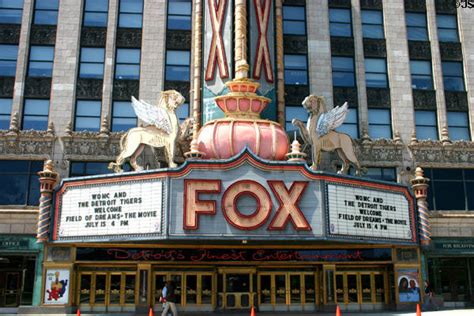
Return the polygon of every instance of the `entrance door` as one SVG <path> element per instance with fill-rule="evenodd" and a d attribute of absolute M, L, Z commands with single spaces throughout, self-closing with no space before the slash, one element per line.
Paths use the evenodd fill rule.
<path fill-rule="evenodd" d="M 5 272 L 0 274 L 0 278 L 3 280 L 0 283 L 0 307 L 16 307 L 20 304 L 21 282 L 21 276 L 20 272 Z"/>
<path fill-rule="evenodd" d="M 259 272 L 258 277 L 258 300 L 260 310 L 273 311 L 302 310 L 314 310 L 317 303 L 317 273 L 313 272 Z"/>
<path fill-rule="evenodd" d="M 214 294 L 214 276 L 212 272 L 196 271 L 190 272 L 168 271 L 158 271 L 153 273 L 153 303 L 155 307 L 155 310 L 161 310 L 161 306 L 159 303 L 159 299 L 162 295 L 162 290 L 167 280 L 173 280 L 175 285 L 176 306 L 182 311 L 186 311 L 187 309 L 197 311 L 195 310 L 211 311 L 215 303 Z"/>
<path fill-rule="evenodd" d="M 254 283 L 255 269 L 219 269 L 218 280 L 218 308 L 227 310 L 240 309 L 248 309 L 253 306 L 255 306 L 255 297 Z"/>
<path fill-rule="evenodd" d="M 337 272 L 335 280 L 335 292 L 336 302 L 340 304 L 351 305 L 367 304 L 386 303 L 388 299 L 387 290 L 387 282 L 385 272 L 350 272 Z"/>
<path fill-rule="evenodd" d="M 81 309 L 102 311 L 105 310 L 115 311 L 120 310 L 126 306 L 135 306 L 137 294 L 137 281 L 135 272 L 80 272 L 78 281 L 77 302 L 81 305 Z"/>

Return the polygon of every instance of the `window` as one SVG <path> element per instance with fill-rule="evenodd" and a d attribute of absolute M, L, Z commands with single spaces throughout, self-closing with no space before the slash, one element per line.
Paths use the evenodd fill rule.
<path fill-rule="evenodd" d="M 329 11 L 330 33 L 330 37 L 331 36 L 352 37 L 351 14 L 350 9 L 338 9 L 330 8 Z"/>
<path fill-rule="evenodd" d="M 26 130 L 30 129 L 37 130 L 47 130 L 48 121 L 49 105 L 49 100 L 41 99 L 25 99 L 24 107 L 23 122 L 23 129 Z"/>
<path fill-rule="evenodd" d="M 135 113 L 132 107 L 131 102 L 127 101 L 113 101 L 112 122 L 112 131 L 114 132 L 121 131 L 125 131 L 129 129 L 137 126 L 137 118 Z"/>
<path fill-rule="evenodd" d="M 3 188 L 0 191 L 0 205 L 28 205 L 35 206 L 39 204 L 40 191 L 39 184 L 39 176 L 36 174 L 43 169 L 43 161 L 8 160 L 2 160 L 0 163 L 0 186 Z"/>
<path fill-rule="evenodd" d="M 462 62 L 442 62 L 443 80 L 444 85 L 444 89 L 448 91 L 464 91 L 463 67 Z"/>
<path fill-rule="evenodd" d="M 367 173 L 362 175 L 362 177 L 377 180 L 381 180 L 385 181 L 396 182 L 397 181 L 396 170 L 395 168 L 387 167 L 369 167 L 365 169 L 367 169 Z M 349 174 L 351 175 L 355 175 L 355 169 L 351 166 L 349 170 Z M 339 164 L 338 169 L 338 171 L 341 167 Z"/>
<path fill-rule="evenodd" d="M 107 27 L 108 9 L 108 0 L 86 0 L 85 3 L 84 19 L 83 26 L 102 27 Z"/>
<path fill-rule="evenodd" d="M 456 15 L 446 15 L 438 14 L 437 17 L 438 34 L 438 38 L 440 42 L 459 42 L 459 38 L 458 34 L 457 25 Z"/>
<path fill-rule="evenodd" d="M 166 53 L 166 72 L 165 76 L 166 80 L 175 81 L 183 81 L 190 82 L 190 51 L 180 51 L 168 50 Z"/>
<path fill-rule="evenodd" d="M 368 168 L 367 169 L 367 174 L 364 175 L 364 177 L 377 180 L 382 180 L 387 181 L 396 182 L 397 178 L 396 176 L 396 172 L 395 168 L 386 168 L 382 167 L 380 168 L 374 167 L 370 167 Z"/>
<path fill-rule="evenodd" d="M 138 80 L 140 73 L 140 49 L 131 49 L 117 48 L 116 60 L 115 79 L 127 79 Z"/>
<path fill-rule="evenodd" d="M 305 17 L 306 15 L 304 6 L 293 6 L 283 5 L 283 35 L 306 35 L 306 24 Z"/>
<path fill-rule="evenodd" d="M 366 86 L 370 88 L 388 88 L 387 70 L 386 61 L 385 59 L 370 58 L 366 58 L 365 61 Z"/>
<path fill-rule="evenodd" d="M 56 25 L 57 23 L 58 14 L 59 0 L 35 0 L 34 24 L 41 25 Z"/>
<path fill-rule="evenodd" d="M 81 100 L 77 100 L 76 104 L 75 121 L 75 131 L 93 131 L 95 132 L 100 130 L 101 106 L 101 101 Z"/>
<path fill-rule="evenodd" d="M 381 138 L 390 139 L 392 138 L 391 127 L 391 117 L 389 109 L 380 109 L 368 108 L 368 133 L 371 138 L 376 139 Z"/>
<path fill-rule="evenodd" d="M 142 26 L 143 0 L 120 0 L 119 15 L 119 27 L 132 28 L 141 28 Z"/>
<path fill-rule="evenodd" d="M 415 89 L 433 90 L 432 71 L 431 66 L 431 62 L 427 61 L 411 60 L 410 62 L 411 78 L 412 84 L 412 88 Z"/>
<path fill-rule="evenodd" d="M 470 136 L 469 127 L 468 112 L 463 112 L 447 111 L 447 120 L 448 124 L 449 136 L 451 140 L 464 140 L 468 141 L 471 140 Z"/>
<path fill-rule="evenodd" d="M 408 40 L 423 41 L 428 41 L 427 23 L 425 13 L 406 13 L 407 36 Z"/>
<path fill-rule="evenodd" d="M 11 111 L 12 103 L 12 99 L 0 98 L 0 130 L 8 130 L 9 128 Z"/>
<path fill-rule="evenodd" d="M 308 112 L 300 105 L 295 106 L 291 105 L 287 105 L 285 108 L 285 129 L 287 133 L 297 130 L 297 128 L 291 123 L 292 119 L 298 119 L 304 122 L 306 122 L 308 118 Z"/>
<path fill-rule="evenodd" d="M 18 50 L 18 45 L 0 45 L 0 76 L 7 77 L 15 77 L 17 60 Z"/>
<path fill-rule="evenodd" d="M 438 138 L 437 126 L 436 111 L 432 111 L 416 110 L 415 113 L 416 137 L 420 140 L 427 140 L 425 139 L 437 140 Z"/>
<path fill-rule="evenodd" d="M 333 86 L 338 87 L 355 87 L 355 78 L 354 59 L 351 57 L 332 57 L 332 68 L 333 82 Z"/>
<path fill-rule="evenodd" d="M 104 48 L 81 48 L 80 66 L 79 75 L 80 78 L 90 78 L 101 79 L 103 78 L 104 64 Z"/>
<path fill-rule="evenodd" d="M 339 132 L 345 133 L 352 137 L 351 138 L 355 139 L 359 138 L 358 127 L 358 120 L 357 109 L 355 108 L 349 108 L 349 113 L 348 113 L 344 122 L 341 126 L 336 129 Z"/>
<path fill-rule="evenodd" d="M 374 10 L 361 10 L 362 27 L 363 37 L 368 38 L 383 39 L 384 37 L 383 18 L 382 11 Z"/>
<path fill-rule="evenodd" d="M 2 0 L 4 1 L 0 1 L 0 23 L 3 24 L 21 24 L 22 16 L 23 0 L 6 0 L 8 1 Z"/>
<path fill-rule="evenodd" d="M 168 0 L 168 21 L 167 28 L 173 30 L 191 30 L 191 25 L 192 5 L 191 0 Z"/>
<path fill-rule="evenodd" d="M 31 46 L 29 59 L 29 63 L 28 76 L 33 77 L 52 77 L 52 73 L 54 56 L 54 47 L 50 46 Z"/>
<path fill-rule="evenodd" d="M 113 171 L 108 169 L 109 162 L 70 162 L 70 177 L 89 176 L 93 175 L 108 174 L 113 173 Z M 122 168 L 127 172 L 132 170 L 130 165 L 128 162 L 123 164 Z"/>
<path fill-rule="evenodd" d="M 307 55 L 292 55 L 284 54 L 284 68 L 285 84 L 294 85 L 308 85 L 308 76 Z"/>
<path fill-rule="evenodd" d="M 424 169 L 426 177 L 430 178 L 430 186 L 428 198 L 429 206 L 431 210 L 460 210 L 458 211 L 474 210 L 474 169 Z"/>
<path fill-rule="evenodd" d="M 176 114 L 181 124 L 185 119 L 187 119 L 189 116 L 189 104 L 187 103 L 183 103 L 181 106 L 176 109 Z"/>

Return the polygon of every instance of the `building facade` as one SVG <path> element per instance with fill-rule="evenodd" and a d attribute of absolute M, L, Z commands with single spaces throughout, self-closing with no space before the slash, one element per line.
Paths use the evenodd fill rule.
<path fill-rule="evenodd" d="M 107 166 L 119 153 L 122 132 L 139 124 L 130 104 L 131 95 L 155 104 L 162 90 L 173 89 L 180 91 L 187 101 L 178 114 L 181 119 L 195 117 L 200 126 L 223 115 L 212 100 L 227 93 L 225 83 L 237 76 L 242 69 L 234 61 L 246 56 L 249 66 L 248 77 L 261 83 L 258 93 L 272 100 L 262 116 L 281 123 L 292 140 L 294 136 L 293 118 L 306 119 L 307 115 L 300 102 L 309 94 L 324 96 L 329 107 L 348 101 L 351 110 L 341 130 L 356 139 L 356 151 L 360 161 L 368 170 L 366 177 L 408 185 L 416 166 L 422 167 L 430 180 L 429 201 L 432 244 L 420 254 L 422 278 L 431 280 L 436 294 L 443 296 L 446 305 L 472 304 L 474 297 L 474 152 L 474 31 L 470 24 L 474 16 L 468 2 L 443 0 L 335 1 L 276 0 L 240 2 L 191 0 L 56 0 L 13 0 L 0 3 L 0 230 L 0 307 L 16 307 L 20 305 L 41 305 L 43 289 L 42 281 L 43 261 L 66 256 L 62 251 L 52 255 L 35 242 L 40 191 L 37 172 L 42 170 L 44 161 L 51 158 L 61 178 L 109 173 Z M 110 285 L 120 276 L 120 291 L 124 291 L 146 264 L 134 262 L 121 270 L 85 271 L 94 287 L 98 278 Z M 234 39 L 234 29 L 240 21 L 233 18 L 246 2 L 246 40 Z M 156 168 L 162 154 L 145 151 L 142 162 L 151 169 Z M 327 154 L 322 157 L 322 169 L 335 172 L 339 163 L 336 156 Z M 372 271 L 371 282 L 391 276 L 384 269 L 395 262 L 381 262 L 381 270 Z M 266 278 L 274 283 L 281 275 L 291 284 L 292 273 L 273 271 Z M 190 277 L 202 287 L 209 275 L 207 268 Z M 340 291 L 348 291 L 350 275 L 344 272 Z M 409 252 L 398 254 L 412 264 L 419 256 Z M 121 293 L 119 306 L 132 305 Z M 362 268 L 354 275 L 360 286 L 363 273 Z M 108 294 L 99 305 L 111 305 Z M 388 288 L 386 294 L 387 306 L 397 300 L 389 298 Z M 349 305 L 350 295 L 344 294 L 343 304 Z M 277 299 L 277 292 L 268 299 L 274 304 Z M 324 296 L 316 296 L 314 302 L 324 302 Z M 169 276 L 173 272 L 165 271 L 159 277 Z M 217 298 L 208 296 L 214 307 Z M 79 277 L 69 283 L 75 288 Z M 364 303 L 361 293 L 356 303 Z M 312 275 L 325 275 L 316 269 Z M 77 247 L 71 256 L 82 251 Z M 183 280 L 189 276 L 180 271 Z M 290 297 L 282 305 L 290 305 Z"/>

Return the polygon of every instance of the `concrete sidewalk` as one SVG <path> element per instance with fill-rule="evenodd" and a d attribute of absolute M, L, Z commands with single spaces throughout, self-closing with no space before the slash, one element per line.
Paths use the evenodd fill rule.
<path fill-rule="evenodd" d="M 449 310 L 422 312 L 422 316 L 474 316 L 474 309 L 451 309 Z M 416 312 L 397 312 L 387 311 L 385 312 L 341 312 L 341 316 L 349 316 L 347 315 L 362 316 L 366 315 L 369 316 L 416 316 Z M 257 316 L 283 315 L 288 316 L 308 316 L 312 315 L 317 316 L 334 316 L 336 313 L 318 312 L 309 313 L 305 312 L 257 312 Z M 250 312 L 246 313 L 238 312 L 226 312 L 212 313 L 206 312 L 208 313 L 180 313 L 179 316 L 249 316 Z M 81 315 L 96 316 L 109 316 L 113 315 L 126 316 L 148 316 L 148 313 L 133 314 L 129 313 L 119 313 L 97 314 L 81 313 Z M 30 316 L 37 315 L 46 316 L 43 314 L 1 314 L 4 315 L 21 315 Z M 59 315 L 64 316 L 76 316 L 76 314 L 48 314 L 47 316 Z M 155 311 L 154 316 L 160 316 L 160 313 L 156 312 Z"/>

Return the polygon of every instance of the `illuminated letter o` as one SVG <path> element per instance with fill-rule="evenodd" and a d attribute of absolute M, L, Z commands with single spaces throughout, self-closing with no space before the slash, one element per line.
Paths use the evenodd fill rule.
<path fill-rule="evenodd" d="M 272 208 L 272 202 L 269 194 L 265 188 L 260 184 L 251 180 L 243 180 L 234 183 L 226 190 L 222 198 L 222 208 L 224 216 L 228 222 L 228 223 L 237 228 L 243 230 L 253 230 L 263 225 L 270 216 Z M 240 212 L 237 207 L 237 200 L 244 195 L 250 195 L 256 199 L 257 203 L 257 208 L 251 215 L 245 215 Z"/>

